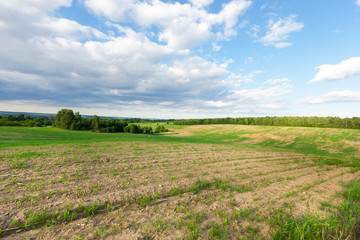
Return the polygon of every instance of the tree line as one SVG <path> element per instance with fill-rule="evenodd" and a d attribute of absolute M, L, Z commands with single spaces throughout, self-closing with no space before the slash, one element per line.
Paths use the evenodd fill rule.
<path fill-rule="evenodd" d="M 25 116 L 24 114 L 20 114 L 16 116 L 11 115 L 7 116 L 0 116 L 0 126 L 12 126 L 35 127 L 45 127 L 50 126 L 57 127 L 63 129 L 70 130 L 85 131 L 114 132 L 143 133 L 146 134 L 160 133 L 169 131 L 163 125 L 159 125 L 154 128 L 147 126 L 143 127 L 139 125 L 134 124 L 138 119 L 103 119 L 96 115 L 92 118 L 88 117 L 82 117 L 79 112 L 74 113 L 72 109 L 62 109 L 54 116 L 41 117 L 37 117 Z M 144 119 L 140 119 L 142 120 L 137 122 L 144 122 Z M 156 120 L 148 120 L 153 122 Z M 165 120 L 159 121 L 163 122 L 167 120 Z"/>
<path fill-rule="evenodd" d="M 129 124 L 123 120 L 113 119 L 101 119 L 96 115 L 92 118 L 82 118 L 79 112 L 74 113 L 71 109 L 62 109 L 56 114 L 55 119 L 54 126 L 62 129 L 75 130 L 89 130 L 103 132 L 117 132 L 140 133 L 151 134 L 156 133 L 167 132 L 168 130 L 164 126 L 160 125 L 153 129 L 150 127 L 143 127 L 139 125 L 133 124 Z"/>
<path fill-rule="evenodd" d="M 0 126 L 15 126 L 34 127 L 41 127 L 52 126 L 54 121 L 51 117 L 36 117 L 26 116 L 26 118 L 24 114 L 20 114 L 16 116 L 11 115 L 7 116 L 1 116 L 0 114 Z"/>
<path fill-rule="evenodd" d="M 268 117 L 258 117 L 226 118 L 220 118 L 198 119 L 184 119 L 174 120 L 174 125 L 193 125 L 216 124 L 228 124 L 251 125 L 279 126 L 307 127 L 334 128 L 343 128 L 360 129 L 360 118 L 358 117 L 349 118 L 331 117 L 272 117 L 266 116 Z"/>

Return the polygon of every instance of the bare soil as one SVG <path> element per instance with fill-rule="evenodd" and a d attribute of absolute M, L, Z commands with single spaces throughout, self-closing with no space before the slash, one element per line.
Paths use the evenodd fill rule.
<path fill-rule="evenodd" d="M 37 226 L 17 231 L 11 231 L 4 235 L 4 239 L 104 239 L 188 239 L 193 233 L 194 222 L 199 239 L 210 239 L 214 225 L 221 226 L 222 234 L 230 239 L 255 236 L 259 238 L 270 238 L 272 230 L 268 223 L 271 211 L 284 207 L 290 207 L 296 215 L 312 212 L 327 215 L 328 211 L 318 209 L 324 201 L 338 205 L 342 198 L 337 193 L 342 190 L 342 181 L 349 181 L 359 176 L 359 172 L 350 172 L 351 168 L 328 166 L 317 166 L 314 161 L 317 156 L 288 152 L 279 152 L 267 150 L 256 150 L 237 145 L 187 144 L 130 142 L 106 143 L 28 147 L 15 147 L 3 149 L 0 154 L 0 226 L 2 230 L 14 228 L 17 222 L 24 222 L 29 212 L 43 212 L 60 213 L 65 209 L 76 210 L 79 205 L 88 206 L 95 203 L 102 207 L 112 203 L 116 208 L 90 216 L 80 215 L 73 220 L 48 226 Z M 231 186 L 247 186 L 250 190 L 240 191 L 211 187 L 195 192 L 187 190 L 199 180 L 213 182 L 217 179 Z M 292 137 L 269 134 L 255 134 L 249 137 L 256 139 L 271 138 L 279 141 L 292 142 Z M 187 136 L 197 130 L 204 130 L 208 126 L 195 126 L 179 130 L 181 136 Z M 151 196 L 152 200 L 147 204 L 141 204 L 141 198 Z M 170 194 L 176 189 L 182 189 L 182 194 Z M 245 217 L 240 216 L 239 212 L 249 211 Z"/>

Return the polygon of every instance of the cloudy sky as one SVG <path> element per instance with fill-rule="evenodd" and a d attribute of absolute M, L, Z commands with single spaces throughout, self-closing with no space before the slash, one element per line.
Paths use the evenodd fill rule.
<path fill-rule="evenodd" d="M 55 113 L 62 108 L 70 108 L 83 114 L 95 114 L 109 116 L 167 118 L 233 117 L 250 116 L 304 116 L 308 115 L 349 117 L 360 116 L 360 0 L 208 0 L 13 0 L 0 2 L 0 111 L 15 111 Z"/>

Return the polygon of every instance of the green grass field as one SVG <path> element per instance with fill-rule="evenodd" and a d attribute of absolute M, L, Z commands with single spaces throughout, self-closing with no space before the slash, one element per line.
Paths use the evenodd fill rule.
<path fill-rule="evenodd" d="M 83 131 L 69 131 L 53 128 L 37 128 L 15 127 L 0 127 L 0 147 L 45 145 L 54 144 L 79 143 L 111 142 L 120 141 L 133 141 L 156 142 L 225 144 L 245 146 L 252 147 L 274 148 L 278 150 L 288 150 L 331 157 L 340 160 L 346 158 L 345 163 L 355 165 L 360 164 L 360 157 L 358 153 L 359 147 L 359 140 L 360 130 L 348 129 L 301 128 L 278 127 L 262 126 L 248 126 L 243 128 L 239 128 L 235 125 L 213 125 L 209 129 L 205 126 L 197 128 L 160 123 L 164 125 L 172 131 L 168 134 L 157 134 L 151 135 L 119 133 L 98 133 Z M 189 136 L 176 135 L 178 130 L 184 129 L 191 129 L 193 134 Z M 140 125 L 156 127 L 155 123 L 144 123 Z M 168 136 L 173 134 L 177 137 Z M 248 140 L 256 140 L 252 142 Z"/>
<path fill-rule="evenodd" d="M 27 239 L 31 238 L 54 239 L 103 239 L 108 237 L 118 239 L 321 239 L 358 239 L 360 216 L 359 204 L 360 131 L 344 129 L 303 128 L 227 125 L 181 126 L 166 124 L 170 133 L 149 135 L 139 134 L 79 132 L 45 128 L 0 127 L 0 214 L 2 221 L 0 225 L 0 236 L 5 239 Z M 156 123 L 142 123 L 148 126 L 156 126 Z"/>

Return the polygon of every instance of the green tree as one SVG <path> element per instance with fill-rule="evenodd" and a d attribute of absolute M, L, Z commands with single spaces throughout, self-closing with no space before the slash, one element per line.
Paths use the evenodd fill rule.
<path fill-rule="evenodd" d="M 72 110 L 68 109 L 63 109 L 59 111 L 58 112 L 55 117 L 55 126 L 64 129 L 71 129 L 71 127 L 73 123 L 75 120 L 75 116 Z"/>
<path fill-rule="evenodd" d="M 99 118 L 97 115 L 94 115 L 93 122 L 93 126 L 94 130 L 99 130 L 99 121 L 100 123 Z"/>

